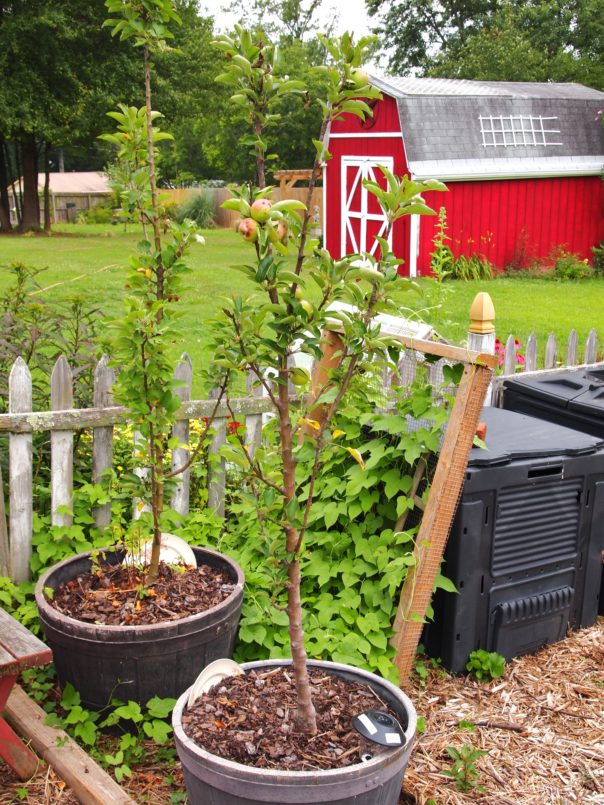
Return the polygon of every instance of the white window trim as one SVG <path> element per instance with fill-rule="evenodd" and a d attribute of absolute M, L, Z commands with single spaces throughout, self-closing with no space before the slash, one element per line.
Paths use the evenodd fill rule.
<path fill-rule="evenodd" d="M 410 217 L 410 231 L 409 236 L 410 240 L 409 247 L 409 277 L 417 277 L 417 265 L 419 253 L 421 216 L 418 214 L 412 214 Z"/>
<path fill-rule="evenodd" d="M 550 128 L 545 128 L 545 121 L 557 121 L 559 117 L 551 116 L 519 115 L 494 115 L 484 116 L 480 115 L 479 120 L 483 148 L 536 147 L 562 146 L 563 142 L 549 141 L 547 135 L 560 134 L 560 129 Z M 510 126 L 506 130 L 506 123 Z"/>
<path fill-rule="evenodd" d="M 361 187 L 361 210 L 349 211 L 349 204 L 356 189 L 363 179 L 371 177 L 375 179 L 373 169 L 381 164 L 393 172 L 394 166 L 394 160 L 392 156 L 371 157 L 345 156 L 341 160 L 341 216 L 340 255 L 346 254 L 346 235 L 349 234 L 353 251 L 360 252 L 366 252 L 366 241 L 367 229 L 364 223 L 371 220 L 384 222 L 377 235 L 382 237 L 387 227 L 387 222 L 385 216 L 381 214 L 369 213 L 367 204 L 368 198 L 368 192 Z M 357 244 L 350 223 L 350 219 L 357 219 L 361 220 L 360 233 L 360 243 Z M 349 190 L 347 187 L 348 168 L 359 168 Z M 390 247 L 392 244 L 392 232 L 391 230 L 388 240 Z M 374 242 L 371 252 L 376 249 L 378 243 Z"/>

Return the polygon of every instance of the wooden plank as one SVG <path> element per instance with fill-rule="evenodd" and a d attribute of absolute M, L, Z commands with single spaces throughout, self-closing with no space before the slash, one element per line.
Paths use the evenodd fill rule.
<path fill-rule="evenodd" d="M 51 516 L 52 524 L 56 526 L 71 526 L 73 522 L 73 514 L 60 510 L 63 506 L 71 512 L 73 507 L 73 447 L 74 439 L 72 430 L 51 432 Z M 56 412 L 73 408 L 73 382 L 72 373 L 65 357 L 61 356 L 55 363 L 51 376 L 51 409 Z"/>
<path fill-rule="evenodd" d="M 63 731 L 49 726 L 45 723 L 46 713 L 34 702 L 30 699 L 20 687 L 16 686 L 9 697 L 6 712 L 6 718 L 13 728 L 27 739 L 38 755 L 48 762 L 71 789 L 81 805 L 135 805 L 135 801 Z"/>
<path fill-rule="evenodd" d="M 409 348 L 428 354 L 437 356 L 449 359 L 453 361 L 480 365 L 489 367 L 493 369 L 497 366 L 497 359 L 494 355 L 490 355 L 485 353 L 479 353 L 472 350 L 447 344 L 425 340 L 397 334 L 390 334 L 389 337 L 402 343 Z"/>
<path fill-rule="evenodd" d="M 112 467 L 113 459 L 113 426 L 109 426 L 93 428 L 92 480 L 95 485 L 101 481 L 103 473 Z M 94 378 L 93 403 L 95 408 L 100 409 L 110 407 L 112 403 L 112 388 L 115 381 L 115 371 L 109 365 L 109 357 L 105 354 L 98 363 L 95 369 Z M 105 528 L 111 521 L 111 502 L 95 508 L 94 515 L 96 526 L 101 529 Z"/>
<path fill-rule="evenodd" d="M 52 652 L 49 647 L 5 611 L 0 608 L 0 679 L 18 675 L 21 671 L 31 667 L 46 664 L 52 661 Z"/>
<path fill-rule="evenodd" d="M 177 482 L 171 502 L 172 509 L 185 516 L 189 513 L 190 467 L 183 472 L 177 476 Z M 174 374 L 176 379 L 184 383 L 175 391 L 184 403 L 190 401 L 192 384 L 192 365 L 189 357 L 186 353 L 181 356 L 181 360 L 177 366 Z M 174 426 L 172 435 L 178 438 L 182 444 L 189 444 L 190 437 L 189 420 L 180 420 Z M 172 471 L 185 465 L 189 458 L 189 450 L 184 448 L 178 448 L 172 452 Z"/>
<path fill-rule="evenodd" d="M 402 684 L 406 681 L 413 664 L 425 617 L 440 567 L 446 543 L 463 484 L 468 459 L 486 391 L 489 385 L 492 372 L 487 366 L 467 365 L 464 369 L 443 443 L 431 488 L 428 502 L 416 540 L 414 551 L 414 566 L 410 567 L 402 589 L 393 629 L 394 635 L 391 642 L 396 648 L 396 661 Z"/>
<path fill-rule="evenodd" d="M 9 433 L 9 448 L 10 558 L 12 580 L 17 583 L 29 580 L 29 562 L 31 557 L 33 522 L 33 504 L 32 495 L 33 473 L 32 438 L 30 433 Z M 9 376 L 9 417 L 21 412 L 31 412 L 32 404 L 32 386 L 31 375 L 25 362 L 19 357 L 14 363 Z"/>
<path fill-rule="evenodd" d="M 0 431 L 22 434 L 41 431 L 72 430 L 121 424 L 130 421 L 129 414 L 124 406 L 113 406 L 109 408 L 100 408 L 74 409 L 67 411 L 30 412 L 31 405 L 26 413 L 16 413 L 0 414 Z M 246 397 L 230 399 L 230 405 L 234 413 L 243 417 L 247 415 L 266 413 L 274 410 L 272 402 L 267 398 L 251 399 Z M 199 419 L 210 416 L 214 410 L 215 403 L 211 400 L 196 400 L 183 403 L 176 415 L 176 419 Z M 225 417 L 230 414 L 225 403 L 220 403 L 217 410 L 217 416 Z"/>

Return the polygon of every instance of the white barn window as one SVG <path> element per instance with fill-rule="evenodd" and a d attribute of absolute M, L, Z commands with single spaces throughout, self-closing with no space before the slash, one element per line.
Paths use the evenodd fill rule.
<path fill-rule="evenodd" d="M 483 147 L 501 147 L 546 146 L 558 146 L 563 144 L 559 140 L 560 129 L 555 127 L 558 117 L 551 117 L 520 115 L 512 115 L 510 116 L 479 116 Z"/>

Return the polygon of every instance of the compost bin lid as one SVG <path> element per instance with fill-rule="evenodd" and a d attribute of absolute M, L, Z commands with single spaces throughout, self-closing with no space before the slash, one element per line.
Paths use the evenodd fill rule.
<path fill-rule="evenodd" d="M 485 466 L 505 464 L 515 460 L 553 456 L 571 456 L 589 454 L 604 446 L 604 440 L 587 434 L 533 417 L 502 409 L 486 407 L 481 412 L 480 421 L 487 424 L 486 440 L 487 450 L 477 447 L 472 448 L 468 464 L 472 466 Z"/>
<path fill-rule="evenodd" d="M 561 408 L 566 408 L 570 402 L 588 390 L 590 386 L 590 379 L 584 371 L 570 371 L 553 375 L 525 377 L 521 375 L 504 380 L 504 389 L 546 401 Z"/>

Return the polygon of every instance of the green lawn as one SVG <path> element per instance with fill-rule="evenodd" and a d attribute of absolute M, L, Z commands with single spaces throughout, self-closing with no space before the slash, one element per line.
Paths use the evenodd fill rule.
<path fill-rule="evenodd" d="M 603 338 L 604 282 L 597 280 L 566 282 L 504 278 L 488 282 L 452 282 L 439 286 L 428 280 L 418 281 L 423 294 L 405 294 L 401 302 L 415 310 L 445 336 L 456 343 L 462 343 L 466 337 L 471 302 L 478 291 L 487 289 L 495 304 L 497 333 L 503 341 L 512 332 L 524 344 L 530 332 L 535 330 L 542 350 L 549 331 L 555 332 L 562 355 L 570 328 L 577 329 L 580 344 L 584 343 L 590 328 L 595 327 Z M 41 236 L 26 237 L 0 236 L 0 292 L 10 281 L 6 267 L 15 260 L 46 270 L 39 277 L 42 296 L 53 301 L 76 295 L 89 299 L 90 303 L 100 307 L 108 319 L 119 313 L 128 259 L 135 249 L 139 235 L 134 227 L 95 225 L 62 225 L 51 237 Z M 204 232 L 206 246 L 195 244 L 191 249 L 189 262 L 192 271 L 182 307 L 186 349 L 196 367 L 204 361 L 205 322 L 218 310 L 221 297 L 247 290 L 251 287 L 242 274 L 229 266 L 251 259 L 250 247 L 234 231 L 214 229 Z M 199 395 L 203 392 L 198 381 L 194 387 L 194 394 Z"/>

